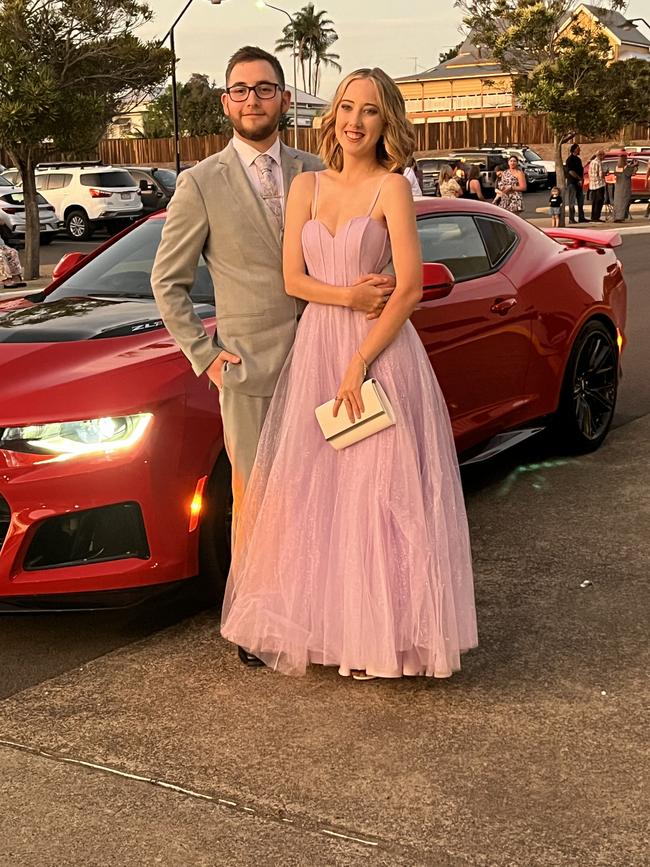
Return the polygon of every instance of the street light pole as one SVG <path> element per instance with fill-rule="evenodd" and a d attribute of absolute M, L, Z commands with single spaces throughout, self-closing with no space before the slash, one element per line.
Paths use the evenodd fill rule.
<path fill-rule="evenodd" d="M 293 111 L 294 133 L 294 147 L 298 149 L 298 121 L 297 104 L 298 100 L 297 93 L 297 62 L 295 21 L 292 15 L 284 9 L 273 5 L 265 0 L 262 0 L 257 4 L 261 7 L 266 7 L 282 13 L 287 16 L 291 24 L 293 49 L 292 47 L 293 59 Z"/>
<path fill-rule="evenodd" d="M 186 4 L 171 26 L 166 35 L 160 40 L 163 44 L 169 37 L 170 43 L 170 48 L 172 55 L 171 83 L 172 89 L 172 109 L 175 159 L 176 175 L 180 175 L 180 138 L 178 108 L 176 70 L 176 61 L 174 29 L 191 5 L 194 0 L 189 0 Z M 210 0 L 212 5 L 219 5 L 224 0 Z"/>

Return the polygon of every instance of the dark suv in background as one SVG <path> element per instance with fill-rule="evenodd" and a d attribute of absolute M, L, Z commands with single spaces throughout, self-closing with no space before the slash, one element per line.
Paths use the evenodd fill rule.
<path fill-rule="evenodd" d="M 166 208 L 174 193 L 177 179 L 176 173 L 174 169 L 145 166 L 130 166 L 123 166 L 139 185 L 143 209 L 143 215 L 147 215 L 156 211 Z"/>

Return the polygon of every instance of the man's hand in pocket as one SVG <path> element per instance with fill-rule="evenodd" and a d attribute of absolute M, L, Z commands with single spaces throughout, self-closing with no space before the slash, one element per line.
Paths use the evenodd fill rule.
<path fill-rule="evenodd" d="M 222 382 L 223 368 L 225 363 L 236 364 L 240 364 L 241 360 L 238 356 L 223 350 L 220 353 L 207 369 L 206 372 L 209 378 L 219 390 L 222 388 Z"/>

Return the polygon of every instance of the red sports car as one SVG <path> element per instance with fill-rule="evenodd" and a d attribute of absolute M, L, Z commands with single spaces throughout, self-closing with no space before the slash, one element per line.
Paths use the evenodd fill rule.
<path fill-rule="evenodd" d="M 161 322 L 151 293 L 150 274 L 165 217 L 163 213 L 139 222 L 86 257 L 71 253 L 58 265 L 55 280 L 41 295 L 0 304 L 0 358 L 4 371 L 0 404 L 0 603 L 4 608 L 122 604 L 131 595 L 202 575 L 205 589 L 217 597 L 223 588 L 229 554 L 229 465 L 224 453 L 217 397 L 205 378 L 196 378 Z M 542 230 L 493 205 L 463 200 L 432 199 L 416 203 L 424 262 L 424 275 L 424 296 L 412 318 L 426 347 L 448 403 L 459 453 L 470 460 L 492 453 L 553 422 L 570 450 L 592 450 L 604 440 L 614 413 L 626 314 L 626 291 L 621 266 L 612 248 L 621 243 L 615 231 Z M 209 330 L 216 324 L 212 285 L 205 262 L 200 262 L 191 298 Z"/>

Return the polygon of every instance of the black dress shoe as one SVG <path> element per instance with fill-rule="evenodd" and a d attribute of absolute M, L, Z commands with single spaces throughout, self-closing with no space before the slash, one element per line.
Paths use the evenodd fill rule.
<path fill-rule="evenodd" d="M 588 223 L 591 221 L 585 218 L 584 218 L 577 221 L 580 223 Z"/>
<path fill-rule="evenodd" d="M 574 220 L 569 220 L 569 224 L 572 225 L 578 224 L 576 223 L 579 221 Z"/>
<path fill-rule="evenodd" d="M 249 667 L 264 667 L 264 662 L 240 646 L 238 646 L 238 655 L 241 662 L 245 665 Z"/>

